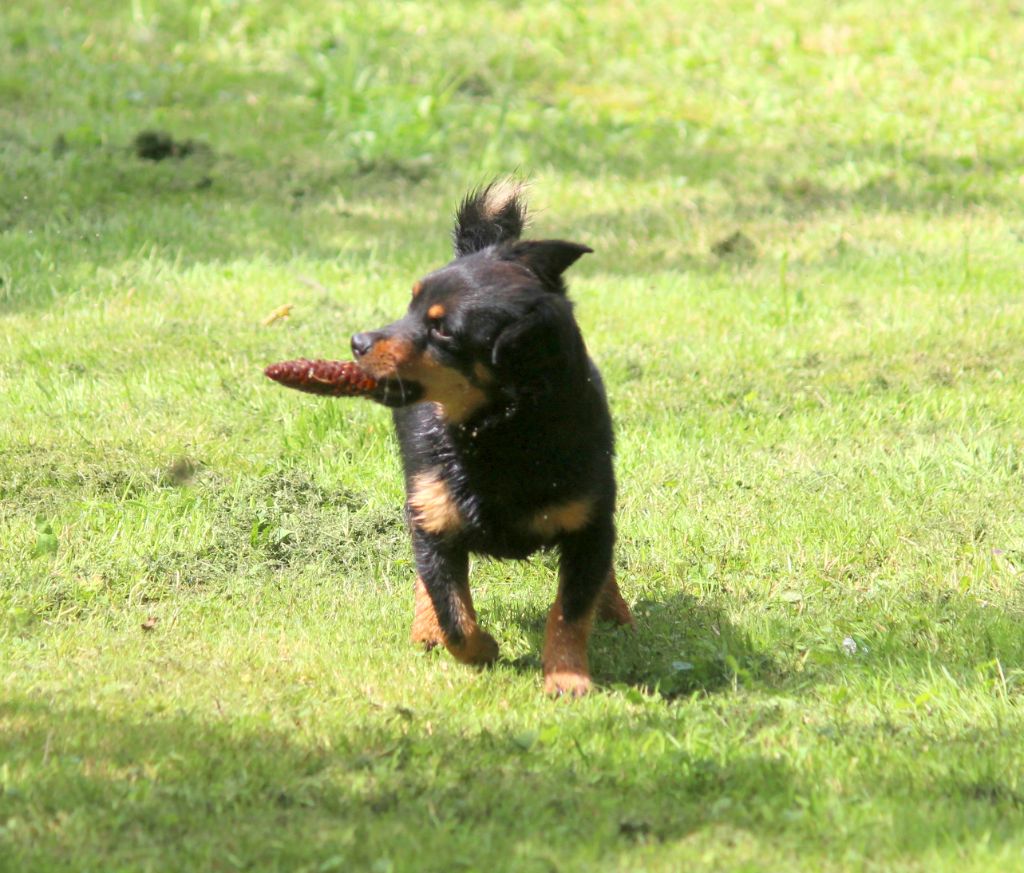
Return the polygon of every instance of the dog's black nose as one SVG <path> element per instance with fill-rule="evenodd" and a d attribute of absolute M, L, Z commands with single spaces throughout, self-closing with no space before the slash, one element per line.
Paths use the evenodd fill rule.
<path fill-rule="evenodd" d="M 358 358 L 364 356 L 373 346 L 374 340 L 370 333 L 361 332 L 354 335 L 351 340 L 351 347 L 354 355 Z"/>

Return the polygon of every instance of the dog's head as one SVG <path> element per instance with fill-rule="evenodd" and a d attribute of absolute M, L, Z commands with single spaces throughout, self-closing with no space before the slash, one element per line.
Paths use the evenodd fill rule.
<path fill-rule="evenodd" d="M 519 239 L 526 218 L 520 186 L 500 182 L 469 194 L 458 210 L 453 234 L 455 260 L 413 284 L 409 307 L 403 318 L 379 330 L 359 333 L 352 337 L 352 350 L 363 369 L 384 385 L 377 398 L 390 407 L 425 401 L 437 402 L 446 421 L 459 424 L 496 403 L 539 395 L 559 385 L 573 386 L 586 367 L 586 353 L 566 295 L 562 273 L 591 248 L 562 240 L 524 241 Z"/>

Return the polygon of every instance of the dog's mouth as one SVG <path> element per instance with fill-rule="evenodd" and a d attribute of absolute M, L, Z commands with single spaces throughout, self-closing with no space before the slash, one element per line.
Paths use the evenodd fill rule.
<path fill-rule="evenodd" d="M 388 377 L 379 380 L 370 395 L 371 399 L 380 404 L 390 408 L 398 408 L 416 403 L 424 399 L 425 391 L 424 386 L 418 382 L 397 377 Z"/>
<path fill-rule="evenodd" d="M 394 337 L 376 341 L 371 349 L 356 359 L 360 368 L 378 384 L 368 396 L 382 405 L 395 408 L 425 401 L 437 403 L 445 420 L 451 423 L 462 423 L 490 401 L 488 392 L 479 382 L 492 379 L 486 372 L 469 375 L 439 359 L 436 352 L 430 349 L 418 350 L 410 340 L 400 337 Z"/>
<path fill-rule="evenodd" d="M 403 371 L 411 353 L 410 344 L 393 341 L 382 341 L 377 343 L 373 350 L 361 358 L 357 358 L 358 367 L 377 383 L 369 395 L 371 399 L 387 407 L 395 408 L 413 404 L 423 399 L 426 392 L 424 384 L 419 380 L 401 374 L 400 366 Z"/>

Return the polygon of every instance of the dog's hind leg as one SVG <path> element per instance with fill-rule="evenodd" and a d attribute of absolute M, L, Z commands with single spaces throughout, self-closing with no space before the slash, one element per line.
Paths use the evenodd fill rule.
<path fill-rule="evenodd" d="M 636 622 L 627 603 L 623 599 L 617 583 L 615 572 L 612 570 L 602 588 L 599 596 L 597 618 L 601 621 L 605 621 L 619 625 L 635 628 Z"/>
<path fill-rule="evenodd" d="M 587 651 L 589 636 L 601 594 L 611 572 L 614 531 L 610 519 L 567 536 L 562 540 L 558 596 L 548 615 L 543 660 L 546 693 L 581 696 L 589 691 L 591 685 Z"/>
<path fill-rule="evenodd" d="M 466 664 L 485 665 L 497 660 L 498 646 L 494 638 L 479 626 L 468 583 L 468 556 L 464 550 L 448 547 L 436 538 L 414 530 L 413 543 L 416 562 L 419 573 L 416 583 L 414 613 L 411 637 L 413 641 L 431 647 L 443 643 L 456 659 Z"/>

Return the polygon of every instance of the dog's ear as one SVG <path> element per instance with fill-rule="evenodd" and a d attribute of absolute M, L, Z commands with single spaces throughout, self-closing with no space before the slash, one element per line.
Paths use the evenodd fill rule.
<path fill-rule="evenodd" d="M 541 241 L 518 241 L 509 246 L 503 254 L 503 258 L 522 264 L 531 270 L 541 281 L 548 290 L 561 294 L 565 294 L 565 286 L 562 277 L 563 272 L 585 254 L 593 252 L 591 248 L 585 245 L 559 240 L 543 240 Z"/>
<path fill-rule="evenodd" d="M 482 189 L 477 189 L 469 193 L 458 208 L 453 231 L 454 256 L 460 257 L 493 245 L 519 240 L 526 220 L 526 209 L 523 197 L 524 183 L 513 178 L 494 181 Z"/>
<path fill-rule="evenodd" d="M 571 303 L 564 298 L 546 295 L 537 301 L 525 317 L 515 320 L 499 334 L 492 348 L 492 366 L 500 381 L 518 394 L 537 393 L 552 384 L 573 384 L 571 379 L 567 379 L 586 359 L 583 342 L 571 313 Z"/>

